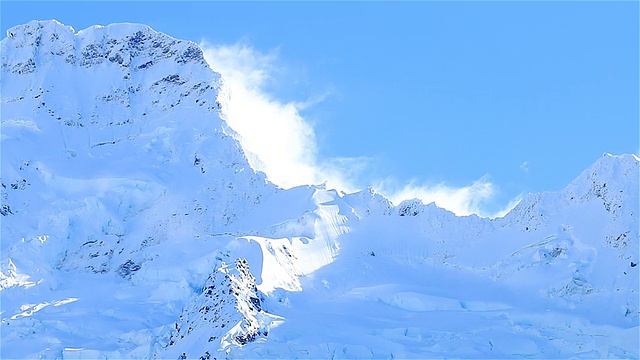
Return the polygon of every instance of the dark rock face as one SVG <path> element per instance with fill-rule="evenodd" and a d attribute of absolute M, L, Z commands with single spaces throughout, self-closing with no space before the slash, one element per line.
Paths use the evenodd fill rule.
<path fill-rule="evenodd" d="M 124 278 L 131 278 L 131 275 L 137 271 L 140 270 L 141 266 L 140 265 L 135 263 L 131 260 L 127 260 L 124 264 L 120 265 L 117 270 L 118 275 L 119 275 Z"/>
<path fill-rule="evenodd" d="M 399 204 L 397 210 L 399 216 L 416 216 L 422 212 L 424 208 L 424 205 L 421 200 L 417 199 L 411 200 L 406 200 Z"/>
<path fill-rule="evenodd" d="M 174 346 L 179 348 L 182 340 L 190 336 L 194 336 L 204 339 L 211 344 L 211 352 L 215 353 L 219 348 L 223 349 L 232 344 L 239 346 L 245 345 L 262 336 L 267 336 L 268 332 L 263 319 L 267 314 L 262 310 L 263 296 L 257 289 L 254 276 L 250 272 L 249 265 L 246 259 L 237 258 L 232 265 L 222 261 L 220 265 L 208 278 L 202 290 L 183 312 L 179 319 L 174 325 L 174 329 L 169 338 L 167 346 Z M 207 352 L 201 356 L 207 358 Z"/>

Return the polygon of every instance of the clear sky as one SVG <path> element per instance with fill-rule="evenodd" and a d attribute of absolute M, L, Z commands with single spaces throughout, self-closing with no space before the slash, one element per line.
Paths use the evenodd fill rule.
<path fill-rule="evenodd" d="M 299 182 L 322 182 L 323 176 L 340 179 L 330 184 L 351 190 L 372 185 L 395 200 L 418 195 L 426 201 L 434 200 L 460 214 L 475 212 L 490 216 L 525 193 L 560 190 L 605 152 L 639 154 L 639 5 L 635 2 L 341 2 L 1 2 L 1 31 L 33 19 L 56 19 L 79 30 L 95 24 L 139 21 L 179 39 L 189 39 L 202 44 L 213 67 L 228 77 L 243 101 L 236 104 L 239 128 L 247 127 L 246 137 L 260 157 L 264 149 L 267 174 L 289 187 Z M 274 133 L 250 134 L 254 119 L 274 122 Z M 263 102 L 253 114 L 239 114 L 249 101 Z M 282 149 L 265 150 L 264 137 L 271 137 Z M 241 124 L 242 116 L 253 118 Z"/>

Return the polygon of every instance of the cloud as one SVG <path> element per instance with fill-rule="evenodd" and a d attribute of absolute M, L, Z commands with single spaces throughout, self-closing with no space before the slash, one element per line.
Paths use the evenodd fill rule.
<path fill-rule="evenodd" d="M 204 42 L 201 46 L 207 61 L 212 69 L 222 74 L 227 94 L 220 99 L 227 122 L 239 135 L 239 139 L 252 167 L 266 173 L 269 180 L 282 187 L 288 188 L 300 185 L 326 183 L 328 187 L 348 192 L 356 191 L 365 186 L 377 183 L 378 191 L 387 196 L 396 204 L 405 199 L 418 198 L 427 203 L 434 202 L 438 205 L 459 215 L 477 214 L 483 216 L 498 216 L 505 211 L 493 214 L 484 213 L 483 208 L 495 195 L 495 186 L 483 177 L 467 186 L 453 188 L 443 183 L 432 186 L 423 185 L 413 182 L 400 186 L 393 186 L 399 182 L 389 177 L 385 182 L 369 178 L 359 185 L 355 179 L 362 178 L 375 160 L 367 157 L 319 159 L 314 129 L 299 112 L 323 101 L 327 94 L 304 100 L 284 101 L 273 96 L 266 90 L 277 81 L 276 76 L 285 72 L 278 65 L 278 49 L 263 53 L 242 42 L 231 45 L 214 45 Z M 505 209 L 510 210 L 517 202 L 511 202 Z"/>
<path fill-rule="evenodd" d="M 529 172 L 528 162 L 526 161 L 524 162 L 520 165 L 520 168 L 525 172 Z"/>

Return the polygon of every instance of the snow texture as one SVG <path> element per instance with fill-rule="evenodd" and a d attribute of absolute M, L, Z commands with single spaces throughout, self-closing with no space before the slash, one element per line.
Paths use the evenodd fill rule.
<path fill-rule="evenodd" d="M 138 24 L 95 26 L 78 32 L 55 21 L 34 21 L 10 29 L 2 41 L 1 158 L 1 241 L 0 276 L 1 358 L 116 358 L 518 358 L 639 358 L 638 157 L 605 154 L 561 191 L 528 195 L 504 218 L 459 217 L 432 204 L 409 199 L 396 206 L 370 188 L 349 195 L 317 185 L 281 190 L 251 168 L 236 136 L 220 112 L 219 96 L 227 96 L 221 76 L 210 69 L 196 43 L 178 40 Z"/>

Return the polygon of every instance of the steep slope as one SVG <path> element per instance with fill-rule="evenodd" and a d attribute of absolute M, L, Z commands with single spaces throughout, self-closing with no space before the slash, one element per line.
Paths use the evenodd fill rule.
<path fill-rule="evenodd" d="M 160 298 L 168 306 L 159 313 L 179 314 L 194 288 L 200 288 L 208 276 L 217 272 L 214 254 L 189 276 L 182 269 L 189 269 L 188 254 L 175 254 L 182 249 L 187 253 L 198 248 L 212 252 L 222 249 L 231 238 L 216 235 L 234 230 L 232 224 L 263 199 L 275 193 L 275 187 L 250 168 L 232 132 L 220 118 L 216 101 L 221 83 L 220 76 L 209 69 L 197 45 L 161 34 L 144 25 L 124 24 L 90 28 L 77 33 L 53 20 L 13 27 L 2 42 L 2 280 L 3 311 L 11 314 L 3 319 L 3 356 L 35 356 L 34 348 L 23 345 L 33 339 L 18 340 L 22 322 L 44 331 L 69 326 L 82 337 L 92 339 L 93 326 L 141 310 L 133 304 Z M 39 310 L 48 303 L 40 297 L 54 296 L 52 290 L 73 293 L 76 288 L 102 309 L 83 308 L 76 313 L 66 310 L 71 319 L 63 320 L 53 316 L 55 325 L 19 314 L 27 302 Z M 131 287 L 144 282 L 141 296 L 119 305 L 118 287 Z M 92 324 L 74 323 L 74 317 L 97 317 Z M 159 263 L 177 261 L 176 271 Z M 123 327 L 139 328 L 135 320 Z M 114 343 L 100 339 L 101 346 Z"/>
<path fill-rule="evenodd" d="M 491 220 L 473 216 L 459 217 L 432 204 L 424 205 L 418 200 L 405 201 L 390 211 L 384 199 L 367 190 L 342 197 L 344 212 L 352 208 L 358 219 L 347 222 L 350 231 L 339 238 L 340 252 L 335 261 L 301 280 L 302 292 L 285 294 L 286 299 L 270 309 L 285 318 L 283 324 L 272 330 L 266 343 L 250 344 L 239 350 L 244 357 L 272 357 L 283 354 L 308 358 L 438 358 L 442 357 L 483 358 L 523 357 L 544 358 L 590 357 L 605 358 L 637 358 L 639 346 L 638 273 L 638 158 L 633 155 L 615 156 L 606 154 L 562 191 L 528 195 L 507 217 Z"/>
<path fill-rule="evenodd" d="M 2 324 L 0 358 L 283 358 L 574 357 L 639 358 L 638 251 L 638 157 L 605 155 L 561 191 L 529 195 L 504 218 L 459 217 L 434 205 L 410 199 L 396 206 L 370 188 L 350 195 L 316 185 L 280 190 L 250 167 L 232 129 L 227 126 L 217 104 L 224 81 L 207 66 L 197 45 L 161 34 L 144 25 L 118 24 L 76 31 L 55 21 L 36 21 L 12 28 L 2 42 L 1 226 L 0 291 Z"/>

